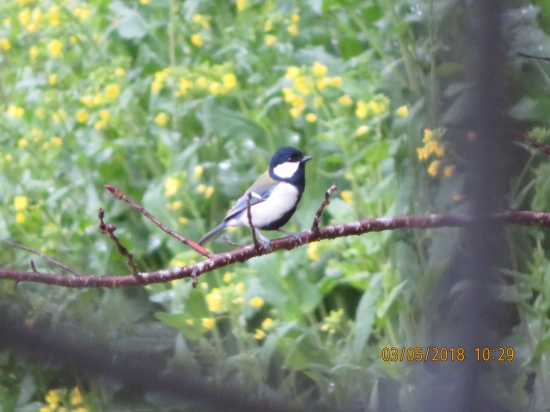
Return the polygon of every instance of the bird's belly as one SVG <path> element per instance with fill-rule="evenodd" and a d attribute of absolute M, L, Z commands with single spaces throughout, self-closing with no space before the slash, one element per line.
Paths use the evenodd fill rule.
<path fill-rule="evenodd" d="M 255 227 L 260 229 L 265 228 L 270 228 L 274 222 L 278 221 L 286 214 L 295 208 L 299 195 L 299 191 L 293 185 L 286 183 L 281 183 L 275 188 L 271 194 L 265 201 L 255 204 L 251 208 L 252 221 Z M 227 222 L 229 226 L 249 226 L 246 209 L 243 213 Z M 289 217 L 283 222 L 276 226 L 280 227 L 287 222 Z"/>

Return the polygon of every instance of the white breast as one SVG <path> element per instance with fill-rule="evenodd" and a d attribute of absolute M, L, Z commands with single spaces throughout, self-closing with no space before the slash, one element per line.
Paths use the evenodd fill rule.
<path fill-rule="evenodd" d="M 288 183 L 279 183 L 272 192 L 268 199 L 251 207 L 252 223 L 257 227 L 265 226 L 276 220 L 294 207 L 299 194 L 298 190 L 292 185 Z M 243 213 L 227 222 L 228 226 L 249 226 L 246 209 Z"/>

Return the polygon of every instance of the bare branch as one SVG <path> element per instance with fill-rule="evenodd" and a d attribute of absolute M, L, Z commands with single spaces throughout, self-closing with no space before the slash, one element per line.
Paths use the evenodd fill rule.
<path fill-rule="evenodd" d="M 550 62 L 550 57 L 544 57 L 532 55 L 525 53 L 521 52 L 517 52 L 517 56 L 518 55 L 522 57 L 546 61 Z"/>
<path fill-rule="evenodd" d="M 338 189 L 335 183 L 326 191 L 325 196 L 325 198 L 323 202 L 320 206 L 314 218 L 313 225 L 312 223 L 311 230 L 317 230 L 320 222 L 321 220 L 322 213 L 324 210 L 324 208 L 330 204 L 330 200 L 329 199 L 332 193 L 338 190 Z"/>
<path fill-rule="evenodd" d="M 251 204 L 252 192 L 248 192 L 247 203 L 247 214 L 248 222 L 252 232 L 253 243 L 257 250 L 260 246 L 259 242 L 258 242 L 256 234 L 256 230 L 254 226 L 252 221 L 251 208 Z"/>
<path fill-rule="evenodd" d="M 137 266 L 134 261 L 134 257 L 133 253 L 128 251 L 128 249 L 121 244 L 118 238 L 114 233 L 116 226 L 111 224 L 107 226 L 104 222 L 104 211 L 101 207 L 99 210 L 98 217 L 100 221 L 99 227 L 103 235 L 104 234 L 108 234 L 110 238 L 115 244 L 119 253 L 123 256 L 127 257 L 127 262 L 131 269 L 133 275 L 136 279 L 141 280 L 139 272 Z"/>
<path fill-rule="evenodd" d="M 538 141 L 532 138 L 526 133 L 521 133 L 519 137 L 520 139 L 530 146 L 537 149 L 541 151 L 548 157 L 550 157 L 550 145 L 545 144 Z"/>
<path fill-rule="evenodd" d="M 39 256 L 46 261 L 55 265 L 75 275 L 81 275 L 80 273 L 73 269 L 53 259 L 39 251 L 14 243 L 10 241 L 6 241 L 5 243 L 10 246 L 16 248 L 27 251 L 27 252 L 35 254 Z M 35 272 L 39 272 L 35 269 L 34 262 L 31 259 L 31 266 Z"/>
<path fill-rule="evenodd" d="M 112 186 L 108 185 L 103 185 L 106 189 L 120 199 L 126 202 L 136 210 L 141 213 L 150 220 L 162 230 L 169 235 L 177 239 L 177 240 L 193 249 L 200 254 L 206 257 L 211 257 L 213 254 L 198 244 L 180 235 L 174 231 L 170 229 L 163 224 L 144 208 L 129 197 L 117 189 Z"/>
<path fill-rule="evenodd" d="M 29 272 L 6 269 L 0 269 L 0 279 L 9 279 L 17 282 L 28 281 L 74 288 L 93 287 L 118 288 L 145 284 L 160 283 L 185 278 L 194 278 L 217 269 L 239 262 L 244 262 L 254 257 L 265 255 L 283 249 L 289 250 L 299 246 L 293 236 L 272 240 L 272 249 L 256 248 L 253 244 L 237 250 L 213 255 L 208 259 L 191 265 L 152 272 L 141 272 L 139 282 L 133 275 L 119 276 L 108 276 L 86 275 L 70 276 L 37 272 Z M 474 224 L 478 224 L 484 219 L 489 219 L 496 223 L 529 226 L 533 226 L 550 229 L 550 213 L 508 210 L 486 217 L 474 217 L 467 215 L 436 214 L 426 215 L 412 215 L 366 219 L 344 224 L 320 227 L 314 231 L 308 230 L 299 234 L 303 244 L 353 235 L 361 235 L 366 233 L 400 229 L 415 228 L 422 229 L 448 227 L 463 227 Z"/>

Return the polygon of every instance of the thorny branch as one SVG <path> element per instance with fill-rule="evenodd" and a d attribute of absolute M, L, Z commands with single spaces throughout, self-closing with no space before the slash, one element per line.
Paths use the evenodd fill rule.
<path fill-rule="evenodd" d="M 319 226 L 321 219 L 322 212 L 324 211 L 324 208 L 330 204 L 330 196 L 338 189 L 335 183 L 326 191 L 325 196 L 325 198 L 323 202 L 320 206 L 316 214 L 312 225 L 311 230 L 317 230 Z"/>
<path fill-rule="evenodd" d="M 417 228 L 422 229 L 448 227 L 463 227 L 474 224 L 478 224 L 484 219 L 489 219 L 495 223 L 534 226 L 550 229 L 550 213 L 508 210 L 486 217 L 475 217 L 467 215 L 434 214 L 428 215 L 413 215 L 368 219 L 364 219 L 354 222 L 322 227 L 300 233 L 301 243 L 293 237 L 288 237 L 272 240 L 272 247 L 269 251 L 264 248 L 256 248 L 253 244 L 233 251 L 216 254 L 203 261 L 193 264 L 176 268 L 157 271 L 140 273 L 140 281 L 134 275 L 118 276 L 80 275 L 70 276 L 37 272 L 29 272 L 6 269 L 0 269 L 0 279 L 9 279 L 17 282 L 28 281 L 75 288 L 88 287 L 95 287 L 116 288 L 164 282 L 190 277 L 195 279 L 201 275 L 237 262 L 242 262 L 283 249 L 291 250 L 303 244 L 353 235 L 361 235 L 366 233 L 409 228 Z"/>

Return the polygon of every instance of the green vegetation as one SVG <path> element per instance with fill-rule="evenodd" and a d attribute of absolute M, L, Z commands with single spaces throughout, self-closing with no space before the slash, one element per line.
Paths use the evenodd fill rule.
<path fill-rule="evenodd" d="M 0 238 L 38 250 L 84 273 L 114 276 L 130 273 L 126 260 L 98 229 L 97 209 L 105 208 L 107 223 L 115 224 L 122 243 L 135 254 L 140 272 L 194 263 L 202 259 L 104 190 L 103 184 L 113 185 L 137 201 L 166 225 L 194 241 L 220 221 L 232 203 L 266 166 L 272 153 L 280 146 L 293 145 L 314 158 L 307 166 L 307 186 L 300 208 L 286 229 L 298 231 L 308 229 L 328 187 L 334 182 L 340 188 L 323 216 L 323 224 L 351 222 L 364 217 L 465 211 L 463 160 L 455 150 L 457 142 L 475 141 L 475 133 L 457 127 L 468 91 L 459 27 L 469 18 L 465 5 L 449 0 L 419 2 L 402 0 L 333 1 L 111 0 L 5 0 L 0 7 Z M 320 402 L 343 408 L 360 402 L 373 405 L 381 375 L 403 380 L 412 367 L 409 362 L 384 362 L 380 354 L 383 347 L 428 347 L 430 293 L 449 259 L 457 229 L 373 233 L 311 244 L 289 251 L 275 253 L 202 276 L 195 290 L 187 279 L 130 290 L 72 290 L 37 284 L 0 282 L 1 295 L 30 326 L 38 322 L 65 327 L 89 340 L 127 345 L 144 353 L 161 352 L 189 370 L 222 381 L 229 379 L 258 394 L 277 393 L 305 404 Z M 518 374 L 502 393 L 511 408 L 525 409 L 529 398 L 521 390 L 531 369 L 538 372 L 536 395 L 540 406 L 548 403 L 550 368 L 544 356 L 550 341 L 550 270 L 547 234 L 544 230 L 509 228 L 510 266 L 502 270 L 515 283 L 506 299 L 518 305 L 521 319 L 509 340 L 518 358 Z M 548 141 L 548 109 L 550 105 L 549 63 L 522 59 L 516 52 L 550 56 L 550 11 L 546 2 L 516 2 L 505 17 L 508 58 L 509 121 L 540 141 Z M 35 365 L 4 352 L 0 357 L 0 407 L 7 411 L 113 410 L 125 402 L 117 397 L 118 388 L 92 383 L 82 395 L 74 389 L 81 381 L 67 382 L 55 365 Z M 508 199 L 510 207 L 549 211 L 550 163 L 542 154 L 522 148 L 513 169 L 517 171 Z M 29 254 L 17 248 L 0 248 L 1 267 L 29 270 Z M 247 228 L 228 232 L 229 239 L 240 244 L 252 241 Z M 233 248 L 219 239 L 208 245 L 216 252 Z M 42 260 L 34 259 L 38 270 L 59 272 Z M 158 410 L 150 396 L 140 410 Z"/>

